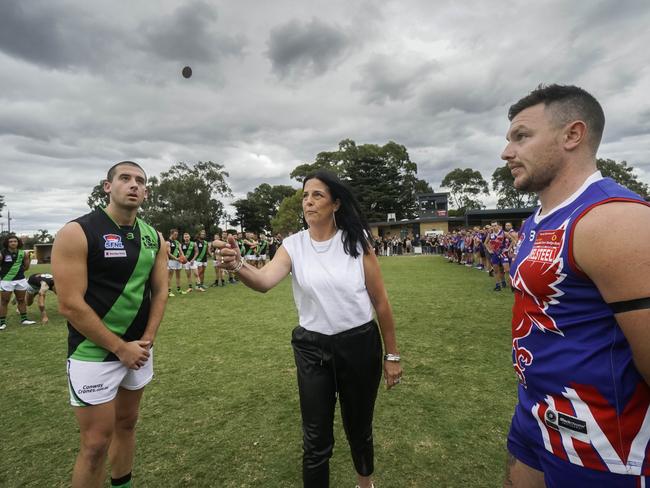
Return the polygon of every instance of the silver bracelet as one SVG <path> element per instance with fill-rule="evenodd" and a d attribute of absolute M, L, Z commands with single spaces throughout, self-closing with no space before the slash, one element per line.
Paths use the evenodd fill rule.
<path fill-rule="evenodd" d="M 237 265 L 232 269 L 227 271 L 234 273 L 238 273 L 240 271 L 244 264 L 244 260 L 241 257 Z"/>
<path fill-rule="evenodd" d="M 400 362 L 401 358 L 399 355 L 393 354 L 388 354 L 384 355 L 384 361 L 395 362 Z"/>

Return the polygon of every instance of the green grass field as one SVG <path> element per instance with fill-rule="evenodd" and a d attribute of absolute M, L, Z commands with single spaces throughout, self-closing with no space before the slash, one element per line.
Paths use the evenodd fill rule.
<path fill-rule="evenodd" d="M 134 483 L 138 487 L 301 487 L 301 428 L 290 334 L 297 321 L 289 278 L 267 294 L 254 293 L 241 284 L 170 298 L 155 346 L 155 379 L 147 388 L 140 417 Z M 403 360 L 404 382 L 392 391 L 380 390 L 375 413 L 376 484 L 378 488 L 425 487 L 499 487 L 505 467 L 505 439 L 516 396 L 516 384 L 510 360 L 510 312 L 513 296 L 508 292 L 494 293 L 487 274 L 449 263 L 439 256 L 380 258 L 382 269 L 396 319 L 398 339 Z M 49 325 L 20 326 L 12 306 L 7 330 L 0 332 L 0 428 L 0 487 L 68 487 L 78 444 L 77 428 L 68 399 L 65 371 L 67 330 L 57 310 L 55 297 L 48 295 Z M 337 417 L 335 451 L 331 463 L 331 487 L 353 487 L 355 478 L 341 423 Z M 34 304 L 29 315 L 35 319 L 39 312 Z M 30 273 L 47 269 L 37 265 Z M 206 278 L 214 278 L 211 265 Z"/>

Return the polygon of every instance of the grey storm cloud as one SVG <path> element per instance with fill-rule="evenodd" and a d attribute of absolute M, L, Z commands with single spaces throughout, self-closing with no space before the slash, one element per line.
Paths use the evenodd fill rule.
<path fill-rule="evenodd" d="M 242 35 L 228 35 L 221 32 L 217 29 L 217 23 L 218 17 L 216 8 L 207 3 L 198 1 L 189 3 L 179 7 L 167 16 L 152 22 L 147 21 L 143 26 L 146 33 L 146 49 L 165 59 L 176 61 L 215 61 L 224 55 L 241 55 L 246 42 Z"/>
<path fill-rule="evenodd" d="M 406 60 L 401 52 L 400 55 L 377 54 L 361 67 L 361 79 L 352 83 L 352 88 L 363 92 L 365 102 L 370 103 L 382 104 L 388 101 L 402 101 L 411 98 L 418 87 L 428 83 L 430 74 L 439 66 L 434 60 Z"/>
<path fill-rule="evenodd" d="M 340 28 L 333 27 L 314 17 L 310 22 L 305 23 L 294 19 L 285 24 L 271 30 L 268 42 L 268 56 L 271 60 L 273 72 L 281 78 L 289 76 L 299 77 L 305 75 L 320 75 L 329 69 L 331 65 L 340 60 L 346 53 L 353 39 Z"/>
<path fill-rule="evenodd" d="M 3 0 L 0 18 L 0 50 L 11 56 L 36 64 L 55 69 L 60 69 L 98 63 L 107 49 L 106 39 L 112 37 L 112 31 L 101 23 L 91 12 L 61 3 L 33 1 L 15 1 Z"/>

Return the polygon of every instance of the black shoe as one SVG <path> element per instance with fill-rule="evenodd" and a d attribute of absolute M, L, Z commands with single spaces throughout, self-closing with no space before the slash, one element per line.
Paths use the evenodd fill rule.
<path fill-rule="evenodd" d="M 508 288 L 507 287 L 507 285 L 506 281 L 502 281 L 501 283 L 501 287 L 504 289 Z"/>
<path fill-rule="evenodd" d="M 489 271 L 489 276 L 492 277 L 494 276 L 494 270 L 492 269 L 490 270 Z"/>
<path fill-rule="evenodd" d="M 494 290 L 492 291 L 501 291 L 501 286 L 498 284 L 496 284 Z"/>
<path fill-rule="evenodd" d="M 221 285 L 219 286 L 224 287 L 225 285 L 225 281 L 223 280 L 221 280 Z"/>
<path fill-rule="evenodd" d="M 214 283 L 209 286 L 212 287 L 216 287 L 220 286 L 218 284 L 218 282 L 214 282 Z"/>

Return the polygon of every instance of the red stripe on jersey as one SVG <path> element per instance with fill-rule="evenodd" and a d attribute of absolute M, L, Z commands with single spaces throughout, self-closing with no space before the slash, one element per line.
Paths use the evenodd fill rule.
<path fill-rule="evenodd" d="M 566 461 L 568 461 L 568 457 L 562 445 L 561 437 L 558 431 L 553 428 L 548 426 L 545 422 L 545 416 L 548 409 L 548 404 L 545 402 L 540 404 L 539 409 L 539 416 L 542 422 L 546 425 L 549 438 L 553 452 L 553 454 L 557 456 Z"/>
<path fill-rule="evenodd" d="M 574 438 L 572 440 L 575 449 L 579 456 L 584 466 L 584 467 L 601 471 L 608 471 L 608 467 L 602 460 L 593 447 L 591 443 L 587 443 Z"/>
<path fill-rule="evenodd" d="M 628 402 L 621 416 L 618 417 L 616 411 L 598 391 L 595 387 L 588 385 L 572 385 L 582 400 L 588 404 L 594 418 L 623 462 L 627 463 L 632 443 L 639 432 L 645 416 L 650 406 L 650 388 L 643 382 L 639 382 L 633 395 Z"/>
<path fill-rule="evenodd" d="M 602 460 L 590 443 L 581 441 L 572 436 L 571 440 L 574 448 L 583 463 L 584 467 L 597 470 L 608 470 L 607 466 Z M 570 400 L 560 396 L 553 396 L 557 411 L 568 414 L 572 416 L 576 416 L 576 413 Z"/>

